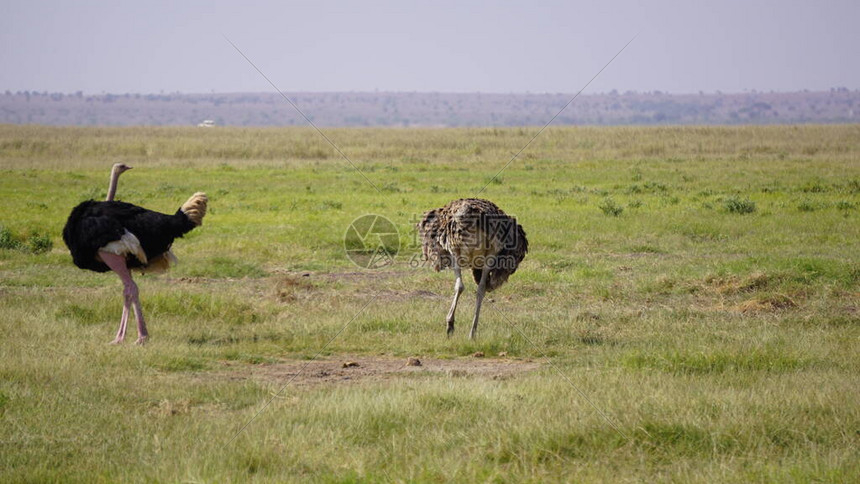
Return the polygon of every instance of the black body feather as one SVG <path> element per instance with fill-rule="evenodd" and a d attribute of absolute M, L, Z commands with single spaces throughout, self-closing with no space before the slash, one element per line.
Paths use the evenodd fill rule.
<path fill-rule="evenodd" d="M 152 260 L 167 251 L 175 239 L 181 237 L 197 226 L 180 210 L 171 216 L 146 209 L 129 203 L 116 201 L 96 201 L 90 200 L 81 203 L 72 210 L 63 231 L 63 239 L 72 254 L 75 265 L 80 268 L 100 272 L 106 272 L 110 270 L 108 266 L 96 258 L 98 250 L 111 242 L 119 240 L 126 230 L 137 237 L 148 259 Z M 126 264 L 131 268 L 145 266 L 136 257 L 129 255 Z"/>

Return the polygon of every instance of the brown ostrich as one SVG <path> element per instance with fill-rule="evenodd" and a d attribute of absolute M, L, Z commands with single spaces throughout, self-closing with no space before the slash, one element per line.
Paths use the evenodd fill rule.
<path fill-rule="evenodd" d="M 113 201 L 119 175 L 131 168 L 123 164 L 115 164 L 112 169 L 108 193 L 106 201 L 89 200 L 81 203 L 72 210 L 63 231 L 63 238 L 70 251 L 76 266 L 97 272 L 115 271 L 124 284 L 124 304 L 119 329 L 113 343 L 121 343 L 125 336 L 130 309 L 133 309 L 138 326 L 137 344 L 143 344 L 148 336 L 138 294 L 138 287 L 131 277 L 130 268 L 145 272 L 164 272 L 176 259 L 170 249 L 173 241 L 201 224 L 206 212 L 208 200 L 205 193 L 197 192 L 188 199 L 175 214 L 169 215 L 156 212 L 125 202 Z"/>
<path fill-rule="evenodd" d="M 417 226 L 422 242 L 424 258 L 431 262 L 436 272 L 450 266 L 456 275 L 454 298 L 446 319 L 448 336 L 453 333 L 456 307 L 464 286 L 461 275 L 461 268 L 471 269 L 475 281 L 478 285 L 476 308 L 470 334 L 471 339 L 475 339 L 483 297 L 486 291 L 492 291 L 506 282 L 509 276 L 515 272 L 528 251 L 528 242 L 522 226 L 493 203 L 487 200 L 470 198 L 455 200 L 443 207 L 426 212 Z"/>

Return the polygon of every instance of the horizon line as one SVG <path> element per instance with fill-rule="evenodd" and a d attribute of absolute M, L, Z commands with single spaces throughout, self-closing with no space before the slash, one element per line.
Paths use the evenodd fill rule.
<path fill-rule="evenodd" d="M 586 96 L 617 95 L 635 94 L 650 95 L 693 96 L 763 94 L 805 94 L 843 92 L 856 93 L 860 92 L 860 88 L 851 89 L 844 86 L 836 86 L 826 89 L 770 90 L 748 89 L 740 91 L 726 91 L 716 90 L 712 91 L 678 92 L 663 91 L 658 89 L 641 91 L 633 90 L 616 90 L 587 93 L 581 95 Z M 561 91 L 555 92 L 510 91 L 506 92 L 488 91 L 464 91 L 372 90 L 314 91 L 306 90 L 285 90 L 284 92 L 294 94 L 330 95 L 337 94 L 420 94 L 447 95 L 487 95 L 510 96 L 542 96 L 569 95 L 570 93 Z M 3 96 L 27 94 L 38 95 L 54 95 L 59 94 L 71 96 L 81 95 L 86 96 L 121 96 L 132 95 L 151 96 L 176 95 L 191 96 L 252 94 L 259 95 L 275 94 L 268 91 L 235 91 L 185 92 L 181 91 L 137 92 L 112 92 L 102 91 L 98 93 L 89 93 L 82 90 L 70 91 L 26 90 L 17 90 L 5 89 L 0 92 Z"/>

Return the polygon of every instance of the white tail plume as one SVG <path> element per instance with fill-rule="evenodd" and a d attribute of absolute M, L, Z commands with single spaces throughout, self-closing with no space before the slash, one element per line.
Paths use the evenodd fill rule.
<path fill-rule="evenodd" d="M 197 192 L 188 199 L 182 206 L 180 210 L 194 223 L 198 226 L 202 225 L 202 220 L 206 214 L 208 199 L 207 195 L 202 192 Z"/>

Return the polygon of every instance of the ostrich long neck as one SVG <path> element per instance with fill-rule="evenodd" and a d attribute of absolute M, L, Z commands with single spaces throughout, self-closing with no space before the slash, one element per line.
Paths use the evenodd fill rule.
<path fill-rule="evenodd" d="M 116 192 L 118 179 L 120 174 L 120 170 L 114 167 L 111 172 L 110 182 L 108 191 L 106 201 L 112 201 L 114 198 Z"/>

